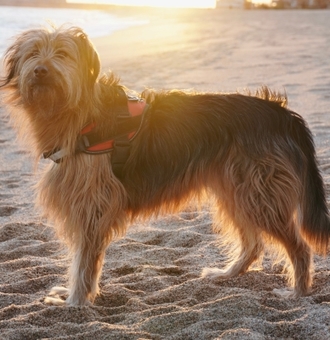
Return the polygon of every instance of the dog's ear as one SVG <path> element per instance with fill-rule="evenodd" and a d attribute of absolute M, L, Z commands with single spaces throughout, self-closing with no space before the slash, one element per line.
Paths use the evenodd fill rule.
<path fill-rule="evenodd" d="M 32 29 L 18 35 L 12 45 L 8 47 L 4 55 L 3 64 L 3 70 L 5 74 L 0 80 L 0 87 L 4 87 L 8 85 L 12 87 L 17 86 L 18 77 L 20 74 L 20 70 L 24 61 L 25 60 L 32 56 L 35 51 L 31 50 L 31 47 L 36 39 L 38 32 L 40 33 L 40 30 Z"/>
<path fill-rule="evenodd" d="M 4 75 L 0 80 L 0 88 L 4 87 L 10 83 L 17 75 L 18 71 L 18 65 L 19 59 L 18 55 L 19 50 L 20 42 L 17 40 L 14 44 L 9 47 L 5 53 L 4 58 L 3 65 Z"/>
<path fill-rule="evenodd" d="M 87 65 L 88 71 L 88 75 L 89 81 L 93 84 L 94 84 L 100 72 L 100 61 L 99 56 L 95 48 L 92 43 L 84 32 L 84 31 L 78 28 L 76 30 L 76 36 L 78 40 L 78 44 L 81 52 L 81 56 L 85 61 Z"/>

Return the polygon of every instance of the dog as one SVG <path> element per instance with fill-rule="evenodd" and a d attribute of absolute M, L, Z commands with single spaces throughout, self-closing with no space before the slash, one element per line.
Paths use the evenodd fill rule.
<path fill-rule="evenodd" d="M 112 240 L 125 234 L 128 225 L 138 219 L 179 211 L 193 199 L 214 198 L 214 229 L 225 245 L 232 244 L 237 254 L 223 269 L 205 268 L 201 275 L 214 280 L 230 278 L 245 273 L 254 261 L 260 257 L 267 242 L 282 250 L 291 264 L 289 276 L 292 287 L 278 292 L 282 297 L 295 298 L 309 294 L 312 281 L 312 252 L 326 253 L 330 232 L 330 223 L 323 181 L 318 167 L 312 135 L 303 118 L 287 108 L 285 96 L 263 87 L 256 94 L 187 92 L 176 90 L 164 91 L 146 90 L 134 99 L 111 71 L 101 76 L 99 56 L 92 43 L 82 29 L 73 26 L 49 29 L 34 29 L 23 32 L 6 51 L 1 86 L 14 123 L 20 134 L 33 151 L 36 161 L 43 155 L 53 160 L 37 184 L 37 202 L 43 206 L 47 217 L 54 222 L 58 236 L 66 243 L 73 256 L 68 288 L 54 287 L 45 301 L 52 304 L 83 305 L 91 304 L 99 293 L 98 285 L 106 249 Z"/>

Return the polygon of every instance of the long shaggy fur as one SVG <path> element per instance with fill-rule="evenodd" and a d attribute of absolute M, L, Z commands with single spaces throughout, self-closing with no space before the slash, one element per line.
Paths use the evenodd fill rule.
<path fill-rule="evenodd" d="M 65 148 L 67 155 L 59 164 L 51 163 L 38 184 L 38 201 L 44 208 L 47 215 L 55 224 L 58 234 L 67 244 L 73 255 L 68 291 L 56 287 L 51 293 L 56 297 L 46 299 L 51 303 L 65 303 L 55 295 L 67 292 L 66 304 L 82 305 L 93 301 L 98 292 L 98 283 L 106 248 L 113 239 L 124 234 L 127 225 L 137 218 L 177 211 L 191 199 L 213 195 L 217 212 L 213 231 L 222 234 L 223 244 L 234 243 L 234 248 L 239 250 L 237 255 L 225 269 L 205 269 L 202 275 L 216 278 L 227 278 L 244 273 L 263 251 L 265 242 L 270 241 L 284 249 L 292 266 L 293 291 L 282 295 L 297 297 L 307 294 L 311 284 L 312 250 L 326 253 L 330 232 L 330 224 L 323 183 L 316 161 L 312 136 L 303 119 L 297 114 L 286 108 L 286 98 L 263 88 L 255 95 L 208 93 L 188 93 L 174 90 L 161 92 L 146 90 L 142 95 L 150 104 L 148 115 L 139 133 L 132 143 L 130 155 L 126 163 L 120 181 L 113 173 L 111 166 L 111 154 L 93 155 L 76 152 L 76 144 L 80 131 L 87 123 L 96 122 L 101 135 L 116 128 L 115 99 L 119 90 L 123 88 L 112 74 L 99 77 L 100 65 L 97 53 L 81 28 L 71 27 L 50 30 L 30 30 L 21 34 L 7 51 L 5 58 L 5 73 L 0 86 L 7 92 L 6 101 L 12 109 L 12 118 L 20 133 L 31 146 L 37 159 L 44 152 Z"/>

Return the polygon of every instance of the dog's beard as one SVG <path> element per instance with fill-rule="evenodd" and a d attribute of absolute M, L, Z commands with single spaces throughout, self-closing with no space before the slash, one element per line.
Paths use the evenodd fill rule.
<path fill-rule="evenodd" d="M 62 111 L 65 107 L 65 100 L 63 91 L 60 87 L 52 85 L 38 84 L 28 84 L 24 93 L 24 104 L 31 108 L 35 108 L 38 113 L 45 115 L 53 115 L 57 111 Z"/>

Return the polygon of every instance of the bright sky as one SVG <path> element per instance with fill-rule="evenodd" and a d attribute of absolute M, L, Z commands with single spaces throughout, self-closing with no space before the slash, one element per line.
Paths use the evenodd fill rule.
<path fill-rule="evenodd" d="M 143 6 L 160 7 L 183 8 L 216 8 L 216 0 L 188 0 L 190 1 L 184 0 L 67 0 L 67 2 L 85 3 L 104 4 L 122 5 L 133 6 Z"/>

